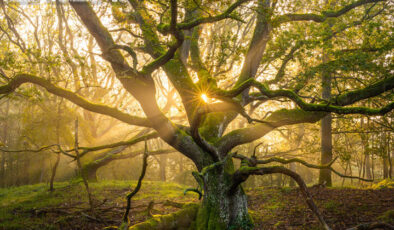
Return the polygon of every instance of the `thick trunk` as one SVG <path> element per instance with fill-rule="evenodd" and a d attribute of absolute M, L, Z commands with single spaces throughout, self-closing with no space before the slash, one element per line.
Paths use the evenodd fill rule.
<path fill-rule="evenodd" d="M 245 230 L 249 229 L 253 229 L 253 223 L 251 218 L 249 215 L 247 205 L 247 198 L 241 186 L 237 187 L 235 190 L 230 192 L 230 188 L 232 183 L 231 177 L 228 172 L 231 172 L 233 166 L 231 161 L 227 167 L 222 168 L 220 167 L 208 170 L 203 177 L 203 182 L 204 194 L 202 204 L 197 214 L 196 227 L 197 230 L 241 229 Z"/>

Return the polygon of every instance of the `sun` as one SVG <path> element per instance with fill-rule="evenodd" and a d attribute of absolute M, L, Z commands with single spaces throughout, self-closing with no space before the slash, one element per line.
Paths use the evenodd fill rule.
<path fill-rule="evenodd" d="M 202 94 L 201 95 L 201 99 L 206 103 L 208 103 L 209 99 L 207 95 L 204 93 Z"/>

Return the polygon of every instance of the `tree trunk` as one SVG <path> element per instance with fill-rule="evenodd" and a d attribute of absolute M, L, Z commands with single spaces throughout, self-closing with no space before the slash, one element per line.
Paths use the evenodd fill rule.
<path fill-rule="evenodd" d="M 332 118 L 331 114 L 329 114 L 323 118 L 321 122 L 321 164 L 327 164 L 332 161 Z M 324 70 L 322 74 L 322 99 L 326 100 L 330 100 L 331 96 L 331 73 L 326 70 Z M 332 186 L 331 171 L 327 169 L 320 169 L 319 174 L 319 184 L 324 184 L 330 187 Z M 329 54 L 327 50 L 323 49 L 323 63 L 330 61 Z M 329 27 L 327 28 L 327 32 L 331 31 L 332 23 L 329 23 Z M 331 6 L 333 6 L 334 2 L 330 2 Z M 328 2 L 326 0 L 326 5 Z"/>
<path fill-rule="evenodd" d="M 92 164 L 88 164 L 83 167 L 82 172 L 89 182 L 97 182 L 97 171 L 101 166 L 102 165 Z"/>
<path fill-rule="evenodd" d="M 232 183 L 229 173 L 233 172 L 233 163 L 230 159 L 225 167 L 218 167 L 207 170 L 207 171 L 202 178 L 204 193 L 202 204 L 198 212 L 196 222 L 196 229 L 199 230 L 228 229 L 241 229 L 246 230 L 253 229 L 253 223 L 251 218 L 249 215 L 247 205 L 247 198 L 241 185 L 231 191 L 230 190 Z"/>
<path fill-rule="evenodd" d="M 389 177 L 388 174 L 389 176 L 389 164 L 387 156 L 383 156 L 382 158 L 383 162 L 383 178 L 385 179 Z"/>
<path fill-rule="evenodd" d="M 368 155 L 364 156 L 366 157 L 365 161 L 365 165 L 366 177 L 367 179 L 371 179 L 372 178 L 371 169 L 370 156 Z"/>
<path fill-rule="evenodd" d="M 292 170 L 294 172 L 298 171 L 296 169 L 297 167 L 295 162 L 291 162 L 293 163 L 290 163 L 290 170 Z M 289 185 L 290 187 L 294 187 L 296 185 L 294 180 L 292 179 L 289 180 Z"/>
<path fill-rule="evenodd" d="M 159 163 L 160 171 L 160 177 L 161 181 L 166 181 L 166 174 L 167 160 L 167 156 L 165 155 L 160 155 L 160 165 Z"/>
<path fill-rule="evenodd" d="M 54 191 L 54 187 L 53 185 L 57 169 L 58 166 L 60 161 L 60 155 L 58 152 L 56 159 L 56 161 L 52 169 L 50 181 L 50 189 L 49 189 L 51 192 Z"/>
<path fill-rule="evenodd" d="M 8 141 L 8 122 L 9 106 L 9 100 L 7 100 L 5 114 L 3 122 L 2 139 L 3 145 L 6 146 Z M 6 187 L 6 156 L 5 152 L 2 151 L 1 166 L 1 182 L 0 186 L 2 187 Z"/>
<path fill-rule="evenodd" d="M 332 118 L 330 113 L 329 115 L 322 119 L 321 124 L 321 164 L 327 164 L 332 161 L 332 139 L 331 124 Z M 324 184 L 327 186 L 332 186 L 331 171 L 327 169 L 321 169 L 319 173 L 319 184 Z"/>

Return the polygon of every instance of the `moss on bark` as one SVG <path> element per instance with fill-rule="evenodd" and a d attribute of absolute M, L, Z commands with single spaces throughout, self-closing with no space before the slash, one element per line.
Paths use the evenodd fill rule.
<path fill-rule="evenodd" d="M 159 230 L 188 229 L 194 229 L 194 220 L 195 220 L 199 205 L 195 204 L 188 204 L 181 210 L 177 212 L 165 215 L 156 216 L 142 223 L 131 226 L 128 230 Z"/>

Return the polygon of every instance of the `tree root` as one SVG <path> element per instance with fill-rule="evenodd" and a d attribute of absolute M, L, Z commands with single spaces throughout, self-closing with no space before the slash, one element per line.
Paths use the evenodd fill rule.
<path fill-rule="evenodd" d="M 176 212 L 166 215 L 155 216 L 142 223 L 137 224 L 130 227 L 129 230 L 162 230 L 181 229 L 190 227 L 196 218 L 197 213 L 199 206 L 198 204 L 189 204 L 184 208 Z"/>
<path fill-rule="evenodd" d="M 368 230 L 379 229 L 390 230 L 394 230 L 394 226 L 391 225 L 386 223 L 382 223 L 372 222 L 374 223 L 369 223 L 361 224 L 351 228 L 347 229 L 348 230 Z"/>

